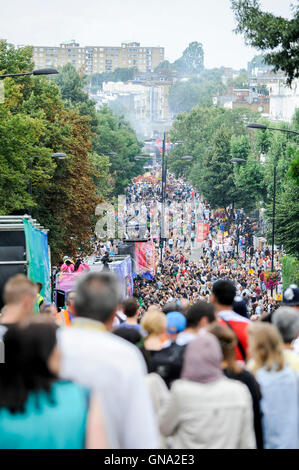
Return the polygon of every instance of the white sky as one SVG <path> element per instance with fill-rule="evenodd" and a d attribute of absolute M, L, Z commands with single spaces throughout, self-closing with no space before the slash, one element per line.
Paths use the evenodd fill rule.
<path fill-rule="evenodd" d="M 124 41 L 138 41 L 143 46 L 165 46 L 165 57 L 171 61 L 176 60 L 191 41 L 202 42 L 205 54 L 205 66 L 209 68 L 222 66 L 230 66 L 236 69 L 247 68 L 247 62 L 258 52 L 246 46 L 242 36 L 233 34 L 235 23 L 229 0 L 9 0 L 0 0 L 0 38 L 6 39 L 11 43 L 20 45 L 57 46 L 63 41 L 74 39 L 83 46 L 117 46 Z M 263 9 L 288 18 L 291 14 L 290 6 L 299 0 L 261 0 Z"/>

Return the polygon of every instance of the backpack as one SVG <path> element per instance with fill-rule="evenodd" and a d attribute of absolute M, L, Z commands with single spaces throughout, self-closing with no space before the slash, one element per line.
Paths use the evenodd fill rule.
<path fill-rule="evenodd" d="M 184 353 L 187 345 L 181 346 L 175 342 L 171 342 L 170 346 L 166 347 L 161 350 L 154 353 L 152 357 L 151 366 L 151 372 L 155 372 L 159 374 L 164 380 L 169 388 L 173 381 L 180 378 L 182 368 L 183 364 Z"/>

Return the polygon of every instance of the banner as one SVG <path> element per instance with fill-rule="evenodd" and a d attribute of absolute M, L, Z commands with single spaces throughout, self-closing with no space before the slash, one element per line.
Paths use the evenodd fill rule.
<path fill-rule="evenodd" d="M 51 301 L 51 288 L 50 269 L 50 265 L 47 234 L 42 232 L 33 226 L 27 219 L 23 219 L 24 228 L 28 261 L 29 262 L 28 269 L 28 277 L 34 282 L 41 282 L 43 286 L 41 294 L 47 301 Z"/>
<path fill-rule="evenodd" d="M 202 242 L 206 239 L 209 232 L 209 224 L 207 223 L 199 222 L 197 225 L 197 239 L 196 237 L 197 242 Z"/>
<path fill-rule="evenodd" d="M 133 279 L 132 260 L 130 256 L 128 256 L 121 260 L 117 260 L 109 263 L 109 267 L 110 271 L 114 273 L 118 278 L 121 283 L 122 289 L 122 297 L 124 301 L 124 299 L 133 295 Z M 61 272 L 57 273 L 56 278 L 56 288 L 65 292 L 75 289 L 77 282 L 81 279 L 79 278 L 83 276 L 89 271 L 83 271 L 78 273 L 67 273 Z M 98 263 L 89 265 L 90 271 L 99 271 L 99 272 L 103 270 L 103 263 Z"/>
<path fill-rule="evenodd" d="M 135 254 L 136 270 L 136 274 L 143 274 L 149 272 L 153 277 L 155 274 L 155 248 L 153 242 L 135 242 Z"/>

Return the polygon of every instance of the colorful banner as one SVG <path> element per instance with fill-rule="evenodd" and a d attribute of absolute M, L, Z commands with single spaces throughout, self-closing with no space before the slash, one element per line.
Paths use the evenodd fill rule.
<path fill-rule="evenodd" d="M 153 242 L 135 242 L 135 254 L 136 270 L 136 274 L 143 274 L 149 272 L 153 277 L 155 274 L 155 248 Z"/>
<path fill-rule="evenodd" d="M 196 237 L 197 242 L 202 242 L 206 239 L 209 232 L 209 224 L 207 223 L 199 222 L 197 225 L 197 239 Z"/>
<path fill-rule="evenodd" d="M 46 233 L 44 233 L 33 226 L 33 224 L 26 219 L 23 219 L 24 228 L 26 243 L 27 256 L 29 265 L 28 266 L 28 277 L 34 282 L 41 282 L 43 286 L 41 294 L 46 300 L 51 301 L 51 289 L 50 266 L 48 243 L 48 237 Z"/>
<path fill-rule="evenodd" d="M 113 262 L 109 264 L 110 271 L 116 274 L 121 283 L 122 287 L 122 295 L 123 299 L 133 295 L 133 279 L 132 264 L 132 260 L 130 256 L 125 258 L 125 259 Z M 56 275 L 56 288 L 65 292 L 75 289 L 77 283 L 81 276 L 85 274 L 88 271 L 83 271 L 78 273 L 65 273 L 61 272 Z M 97 263 L 99 264 L 89 265 L 90 271 L 103 271 L 103 263 Z"/>

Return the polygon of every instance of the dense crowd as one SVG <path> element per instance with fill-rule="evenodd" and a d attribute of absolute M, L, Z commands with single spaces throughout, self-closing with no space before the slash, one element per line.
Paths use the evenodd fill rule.
<path fill-rule="evenodd" d="M 230 279 L 234 281 L 237 289 L 236 300 L 239 309 L 246 316 L 255 318 L 269 314 L 279 307 L 282 296 L 282 283 L 278 284 L 273 295 L 265 286 L 265 273 L 271 266 L 271 253 L 267 246 L 254 248 L 253 228 L 256 224 L 245 217 L 242 211 L 233 211 L 229 214 L 223 210 L 214 211 L 202 200 L 190 184 L 170 176 L 168 180 L 166 195 L 167 210 L 165 216 L 169 232 L 162 263 L 157 264 L 155 279 L 148 281 L 139 277 L 135 283 L 135 294 L 140 300 L 142 306 L 147 307 L 151 304 L 163 305 L 173 298 L 180 300 L 185 299 L 192 303 L 198 299 L 208 301 L 213 282 L 219 279 Z M 128 188 L 127 204 L 130 211 L 138 216 L 139 212 L 144 212 L 148 223 L 146 237 L 160 235 L 161 207 L 161 186 L 157 178 L 155 182 L 148 183 L 141 180 Z M 209 234 L 200 244 L 196 243 L 198 222 L 209 224 Z M 281 270 L 280 258 L 282 254 L 278 251 L 274 252 L 274 267 L 280 274 Z M 157 254 L 156 259 L 159 259 L 159 238 L 153 238 L 156 244 Z M 247 250 L 239 246 L 242 236 Z M 197 257 L 192 253 L 199 244 L 200 252 L 196 251 Z M 138 238 L 140 234 L 137 230 L 133 235 Z M 153 213 L 158 216 L 152 218 Z"/>
<path fill-rule="evenodd" d="M 247 260 L 241 246 L 237 256 L 235 231 L 248 230 L 248 220 L 235 210 L 230 214 L 215 214 L 189 185 L 170 176 L 167 197 L 170 236 L 164 249 L 162 263 L 157 262 L 154 279 L 135 278 L 133 297 L 123 299 L 120 281 L 109 271 L 109 254 L 114 247 L 108 243 L 98 244 L 96 256 L 108 258 L 102 262 L 107 268 L 100 272 L 91 271 L 81 262 L 83 271 L 74 290 L 68 292 L 65 308 L 61 313 L 40 298 L 41 287 L 21 274 L 11 277 L 4 287 L 4 305 L 0 318 L 0 335 L 5 347 L 5 362 L 0 365 L 0 448 L 131 449 L 147 448 L 156 449 L 224 449 L 299 448 L 299 356 L 298 352 L 299 320 L 299 288 L 293 284 L 281 295 L 280 286 L 271 293 L 267 288 L 263 275 L 267 271 L 270 253 L 267 247 L 250 251 Z M 129 187 L 127 203 L 143 202 L 150 222 L 152 206 L 159 203 L 161 195 L 158 183 L 145 183 L 141 181 Z M 209 233 L 198 249 L 196 238 L 196 223 L 204 220 L 209 224 Z M 180 219 L 182 207 L 177 208 L 177 202 L 183 202 L 191 219 Z M 68 270 L 73 261 L 66 258 L 60 268 Z M 277 251 L 274 265 L 280 271 L 280 255 Z M 160 248 L 158 240 L 156 246 L 158 256 Z M 34 313 L 39 303 L 39 313 Z"/>

